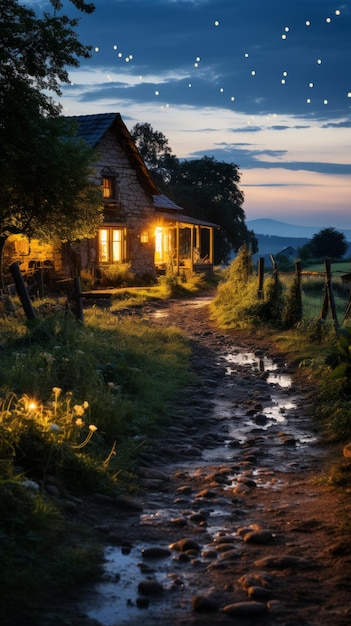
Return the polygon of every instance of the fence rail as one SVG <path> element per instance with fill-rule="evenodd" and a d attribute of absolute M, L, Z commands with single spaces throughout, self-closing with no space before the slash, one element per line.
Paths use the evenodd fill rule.
<path fill-rule="evenodd" d="M 304 311 L 304 300 L 306 303 L 307 298 L 304 292 L 304 286 L 306 289 L 306 279 L 311 278 L 321 278 L 324 284 L 320 296 L 315 295 L 315 307 L 319 306 L 318 314 L 316 313 L 321 321 L 325 321 L 330 313 L 334 326 L 339 328 L 340 324 L 339 319 L 342 319 L 341 325 L 346 319 L 351 318 L 351 271 L 350 274 L 350 284 L 348 289 L 340 280 L 341 276 L 336 279 L 333 276 L 331 260 L 328 258 L 324 260 L 324 271 L 319 271 L 303 270 L 301 262 L 297 261 L 295 264 L 295 272 L 290 272 L 280 271 L 273 255 L 270 255 L 273 268 L 273 276 L 276 280 L 284 278 L 287 280 L 292 277 L 296 278 L 300 295 Z M 265 258 L 258 258 L 258 284 L 257 295 L 259 299 L 264 299 L 265 267 Z M 335 291 L 338 294 L 336 303 Z"/>

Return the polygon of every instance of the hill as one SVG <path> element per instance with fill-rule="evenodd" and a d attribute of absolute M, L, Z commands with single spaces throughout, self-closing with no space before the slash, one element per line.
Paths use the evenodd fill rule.
<path fill-rule="evenodd" d="M 304 238 L 311 239 L 314 235 L 327 227 L 315 226 L 305 226 L 286 223 L 278 220 L 262 218 L 260 219 L 250 220 L 246 222 L 248 228 L 254 231 L 255 235 L 263 235 L 280 237 L 285 238 Z M 347 240 L 351 242 L 351 229 L 342 229 L 336 228 L 336 230 L 343 232 Z M 290 243 L 287 245 L 294 245 Z"/>
<path fill-rule="evenodd" d="M 307 243 L 309 243 L 310 239 L 301 237 L 284 237 L 256 234 L 256 237 L 258 241 L 258 252 L 254 257 L 261 256 L 266 256 L 271 254 L 276 255 L 281 252 L 285 248 L 291 247 L 296 250 L 301 247 Z"/>

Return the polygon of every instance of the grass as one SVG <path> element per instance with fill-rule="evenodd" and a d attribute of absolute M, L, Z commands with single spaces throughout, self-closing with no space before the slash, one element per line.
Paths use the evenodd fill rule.
<path fill-rule="evenodd" d="M 206 285 L 197 275 L 187 280 L 169 277 L 153 288 L 136 290 L 127 288 L 116 293 L 110 311 L 94 307 L 84 312 L 84 325 L 65 311 L 61 301 L 35 303 L 39 318 L 28 323 L 18 305 L 16 317 L 0 316 L 2 358 L 0 365 L 0 529 L 1 587 L 0 618 L 3 623 L 40 623 L 40 616 L 50 596 L 58 598 L 78 584 L 97 577 L 102 556 L 92 543 L 89 534 L 79 533 L 66 516 L 66 505 L 74 498 L 98 492 L 113 497 L 120 493 L 138 491 L 138 483 L 134 472 L 140 452 L 147 448 L 149 437 L 169 424 L 169 407 L 188 381 L 190 348 L 187 341 L 176 328 L 158 328 L 136 315 L 119 315 L 121 308 L 137 306 L 149 300 L 195 294 Z"/>
<path fill-rule="evenodd" d="M 189 344 L 175 328 L 156 328 L 137 315 L 120 315 L 121 310 L 127 307 L 132 309 L 154 299 L 196 295 L 202 289 L 215 287 L 218 276 L 207 284 L 192 275 L 189 280 L 168 275 L 155 287 L 136 289 L 124 288 L 114 293 L 110 310 L 94 307 L 84 312 L 84 325 L 65 312 L 61 302 L 41 301 L 37 308 L 39 319 L 27 323 L 19 307 L 15 317 L 0 317 L 2 359 L 0 365 L 0 526 L 1 590 L 0 617 L 3 623 L 40 624 L 40 617 L 50 596 L 58 599 L 75 585 L 96 578 L 100 570 L 101 556 L 90 535 L 67 519 L 66 508 L 77 497 L 98 492 L 114 497 L 117 493 L 138 491 L 138 484 L 134 472 L 140 452 L 147 448 L 149 437 L 169 424 L 169 407 L 189 379 Z M 300 367 L 301 375 L 319 387 L 314 406 L 316 416 L 330 441 L 351 438 L 351 401 L 345 394 L 342 380 L 334 380 L 325 360 L 337 344 L 335 330 L 330 320 L 322 326 L 316 318 L 306 318 L 296 327 L 287 331 L 270 324 L 253 324 L 241 313 L 240 326 L 251 328 L 280 347 Z M 223 278 L 229 277 L 225 272 L 219 289 L 220 296 L 212 310 L 226 327 L 237 327 L 235 293 L 241 302 L 250 303 L 250 290 L 243 299 L 242 284 L 236 291 Z M 59 497 L 48 497 L 48 490 L 56 492 Z M 309 289 L 310 298 L 318 290 Z"/>
<path fill-rule="evenodd" d="M 247 329 L 255 332 L 285 352 L 299 369 L 304 381 L 310 381 L 316 391 L 311 411 L 320 430 L 327 441 L 347 442 L 351 440 L 351 341 L 350 320 L 344 320 L 348 300 L 340 291 L 340 278 L 333 279 L 334 295 L 340 329 L 336 328 L 329 309 L 326 321 L 320 320 L 324 295 L 324 277 L 315 275 L 302 276 L 302 318 L 291 327 L 284 327 L 284 308 L 286 304 L 286 296 L 294 274 L 279 274 L 280 288 L 275 290 L 272 275 L 265 281 L 264 298 L 259 300 L 257 293 L 258 282 L 254 272 L 242 279 L 245 273 L 242 268 L 248 268 L 247 251 L 243 249 L 234 261 L 219 289 L 217 296 L 211 303 L 211 313 L 214 320 L 223 328 L 238 329 Z M 308 270 L 319 271 L 323 266 L 313 266 Z M 344 271 L 347 267 L 337 264 L 338 271 Z M 278 309 L 281 313 L 281 318 L 277 313 Z"/>

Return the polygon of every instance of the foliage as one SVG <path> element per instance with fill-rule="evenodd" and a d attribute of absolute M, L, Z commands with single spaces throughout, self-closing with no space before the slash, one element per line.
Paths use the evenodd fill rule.
<path fill-rule="evenodd" d="M 239 187 L 240 177 L 238 166 L 233 163 L 220 162 L 212 157 L 206 156 L 200 159 L 180 160 L 173 155 L 166 138 L 162 133 L 153 130 L 150 124 L 138 124 L 133 127 L 131 133 L 156 183 L 175 203 L 184 208 L 187 214 L 198 219 L 207 221 L 219 225 L 221 229 L 216 229 L 214 245 L 215 253 L 214 264 L 227 263 L 233 249 L 236 253 L 244 243 L 251 248 L 252 252 L 257 252 L 257 240 L 253 232 L 248 230 L 245 221 L 245 215 L 242 205 L 245 197 Z"/>
<path fill-rule="evenodd" d="M 90 49 L 79 42 L 76 31 L 78 20 L 60 14 L 63 4 L 56 0 L 52 0 L 53 12 L 40 14 L 14 0 L 4 0 L 0 7 L 0 21 L 2 37 L 0 56 L 0 179 L 0 252 L 8 235 L 21 233 L 30 239 L 34 237 L 46 240 L 72 241 L 93 234 L 101 220 L 101 200 L 99 192 L 89 181 L 91 166 L 95 159 L 93 152 L 87 145 L 77 140 L 76 129 L 68 127 L 67 121 L 59 118 L 60 106 L 53 101 L 50 93 L 60 94 L 60 84 L 69 82 L 68 67 L 79 67 L 79 59 L 89 57 Z M 93 5 L 82 0 L 72 0 L 78 10 L 91 13 Z"/>
<path fill-rule="evenodd" d="M 172 151 L 168 144 L 168 140 L 162 132 L 153 130 L 152 126 L 148 123 L 137 123 L 131 130 L 131 135 L 138 149 L 138 150 L 146 165 L 152 173 L 154 175 L 158 173 L 161 175 L 163 170 L 162 164 L 165 158 L 170 155 Z"/>
<path fill-rule="evenodd" d="M 351 397 L 351 327 L 345 327 L 343 328 L 339 328 L 337 332 L 337 344 L 335 352 L 331 353 L 326 360 L 326 364 L 331 367 L 333 380 L 341 380 L 343 393 Z"/>
<path fill-rule="evenodd" d="M 0 239 L 4 239 L 11 234 L 24 234 L 30 239 L 34 237 L 44 240 L 74 241 L 79 238 L 93 236 L 102 218 L 101 194 L 99 189 L 89 181 L 94 154 L 87 144 L 77 140 L 74 129 L 68 128 L 65 120 L 61 118 L 45 118 L 33 113 L 31 126 L 25 126 L 18 140 L 18 146 L 23 142 L 25 149 L 15 151 L 10 158 L 8 151 L 1 161 L 0 188 Z M 0 135 L 7 134 L 8 128 L 4 126 Z M 5 138 L 6 145 L 10 151 L 9 143 Z"/>
<path fill-rule="evenodd" d="M 278 276 L 268 277 L 265 283 L 264 297 L 260 298 L 258 294 L 258 281 L 253 272 L 252 256 L 250 251 L 244 246 L 234 260 L 229 268 L 226 281 L 219 285 L 217 298 L 211 303 L 211 310 L 214 317 L 222 326 L 234 327 L 253 324 L 258 325 L 266 323 L 280 324 L 281 320 L 282 297 L 282 286 Z"/>
<path fill-rule="evenodd" d="M 109 265 L 101 269 L 102 275 L 98 285 L 101 287 L 112 286 L 116 287 L 126 285 L 131 285 L 135 283 L 135 278 L 131 270 L 131 263 L 124 263 L 120 262 Z"/>
<path fill-rule="evenodd" d="M 138 488 L 133 471 L 139 454 L 147 444 L 148 436 L 163 427 L 169 420 L 169 408 L 188 376 L 189 347 L 176 328 L 162 329 L 133 316 L 121 316 L 96 308 L 86 311 L 84 326 L 62 310 L 47 314 L 48 304 L 39 318 L 26 326 L 20 314 L 14 319 L 0 318 L 0 329 L 2 336 L 2 358 L 0 366 L 0 544 L 2 600 L 0 604 L 0 618 L 14 617 L 21 623 L 27 623 L 27 612 L 32 616 L 45 609 L 45 601 L 62 592 L 66 592 L 96 575 L 99 555 L 91 549 L 88 537 L 77 536 L 60 509 L 78 502 L 74 497 L 99 492 L 115 497 L 119 492 Z M 55 489 L 59 497 L 47 499 L 49 489 Z"/>
<path fill-rule="evenodd" d="M 285 328 L 289 328 L 293 327 L 297 323 L 301 322 L 303 313 L 302 305 L 302 301 L 301 282 L 300 277 L 295 276 L 285 297 L 285 301 L 283 310 L 282 317 L 283 324 Z"/>
<path fill-rule="evenodd" d="M 66 545 L 65 524 L 64 519 L 54 502 L 42 497 L 37 490 L 34 482 L 17 477 L 12 479 L 0 479 L 0 555 L 1 563 L 0 580 L 1 590 L 0 616 L 2 624 L 29 623 L 40 623 L 38 617 L 45 607 L 45 603 L 52 599 L 52 595 L 62 591 L 70 592 L 74 574 L 74 586 L 93 579 L 100 567 L 101 557 L 98 550 L 90 548 L 89 544 L 71 547 Z"/>
<path fill-rule="evenodd" d="M 344 233 L 338 231 L 334 228 L 330 227 L 321 230 L 313 236 L 311 242 L 299 249 L 300 256 L 304 259 L 311 257 L 317 258 L 328 257 L 338 259 L 344 256 L 347 250 L 348 245 Z"/>

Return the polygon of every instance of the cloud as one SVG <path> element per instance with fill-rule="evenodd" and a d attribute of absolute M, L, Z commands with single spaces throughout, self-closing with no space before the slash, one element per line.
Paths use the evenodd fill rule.
<path fill-rule="evenodd" d="M 313 172 L 332 175 L 351 176 L 351 165 L 342 163 L 303 161 L 292 161 L 286 160 L 289 151 L 284 150 L 270 150 L 266 149 L 262 150 L 243 148 L 238 144 L 227 144 L 223 143 L 222 145 L 207 151 L 199 151 L 191 153 L 191 158 L 201 158 L 206 155 L 211 156 L 220 161 L 233 162 L 237 164 L 241 170 L 260 169 L 299 171 Z"/>

